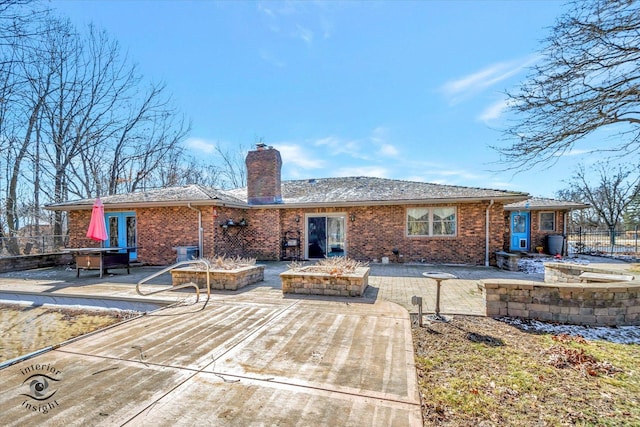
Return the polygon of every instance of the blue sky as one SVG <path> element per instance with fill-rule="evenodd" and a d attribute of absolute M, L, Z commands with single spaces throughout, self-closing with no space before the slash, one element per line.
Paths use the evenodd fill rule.
<path fill-rule="evenodd" d="M 192 122 L 192 132 L 186 143 L 198 158 L 215 155 L 212 149 L 218 143 L 223 149 L 248 148 L 260 140 L 282 151 L 284 179 L 361 175 L 530 192 L 534 196 L 552 197 L 565 186 L 583 150 L 562 158 L 553 166 L 545 165 L 517 174 L 499 169 L 507 167 L 489 146 L 504 144 L 501 130 L 508 122 L 503 112 L 506 90 L 512 90 L 526 77 L 527 67 L 536 63 L 541 41 L 565 7 L 563 3 L 551 1 L 430 1 L 270 2 L 82 1 L 54 1 L 51 5 L 79 25 L 92 22 L 110 32 L 148 79 L 166 82 L 176 104 Z"/>

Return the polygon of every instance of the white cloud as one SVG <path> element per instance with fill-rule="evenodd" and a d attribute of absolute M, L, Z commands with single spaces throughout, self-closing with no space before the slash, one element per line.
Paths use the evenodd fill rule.
<path fill-rule="evenodd" d="M 216 147 L 215 143 L 199 138 L 188 138 L 185 142 L 186 147 L 194 150 L 201 151 L 205 153 L 210 154 L 214 152 Z"/>
<path fill-rule="evenodd" d="M 595 150 L 589 149 L 574 149 L 572 148 L 566 152 L 561 154 L 561 156 L 577 156 L 585 154 L 589 154 L 593 152 Z"/>
<path fill-rule="evenodd" d="M 270 52 L 265 50 L 261 50 L 260 53 L 260 57 L 265 61 L 277 67 L 281 68 L 286 66 L 286 63 L 280 60 L 274 56 Z"/>
<path fill-rule="evenodd" d="M 463 99 L 478 93 L 496 84 L 513 76 L 532 64 L 540 58 L 536 55 L 521 59 L 496 63 L 474 73 L 455 80 L 447 81 L 441 88 L 442 92 L 449 98 L 452 104 L 458 103 Z"/>
<path fill-rule="evenodd" d="M 373 129 L 371 134 L 370 139 L 373 144 L 378 146 L 377 155 L 380 156 L 390 157 L 394 157 L 398 155 L 399 151 L 395 146 L 387 142 L 389 130 L 386 127 L 380 126 Z"/>
<path fill-rule="evenodd" d="M 335 156 L 344 154 L 356 158 L 365 158 L 361 153 L 362 145 L 361 141 L 355 140 L 348 140 L 332 136 L 316 140 L 313 144 L 315 146 L 319 146 L 328 148 L 327 154 Z"/>
<path fill-rule="evenodd" d="M 510 99 L 506 98 L 495 102 L 487 107 L 478 117 L 478 119 L 486 123 L 489 122 L 494 121 L 500 118 L 505 110 L 510 106 Z"/>
<path fill-rule="evenodd" d="M 399 152 L 397 148 L 395 146 L 388 144 L 382 144 L 380 148 L 379 153 L 380 155 L 389 157 L 393 157 L 397 156 Z"/>
<path fill-rule="evenodd" d="M 314 35 L 312 31 L 298 24 L 296 26 L 296 30 L 295 35 L 296 37 L 301 39 L 306 43 L 310 45 L 311 43 L 312 45 Z"/>
<path fill-rule="evenodd" d="M 275 14 L 273 10 L 272 9 L 265 6 L 264 3 L 258 3 L 257 8 L 258 6 L 258 11 L 262 12 L 263 13 L 269 17 L 272 18 L 276 17 L 275 16 Z"/>
<path fill-rule="evenodd" d="M 280 151 L 284 164 L 291 164 L 304 169 L 319 169 L 325 167 L 325 161 L 321 158 L 313 158 L 306 152 L 305 152 L 301 146 L 293 144 L 274 144 L 274 148 Z"/>

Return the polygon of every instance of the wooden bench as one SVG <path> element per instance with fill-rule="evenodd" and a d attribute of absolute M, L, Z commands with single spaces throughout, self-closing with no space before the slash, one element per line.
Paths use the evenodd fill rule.
<path fill-rule="evenodd" d="M 609 274 L 601 273 L 585 272 L 579 275 L 581 282 L 591 283 L 589 282 L 626 282 L 634 280 L 634 276 L 621 274 Z"/>

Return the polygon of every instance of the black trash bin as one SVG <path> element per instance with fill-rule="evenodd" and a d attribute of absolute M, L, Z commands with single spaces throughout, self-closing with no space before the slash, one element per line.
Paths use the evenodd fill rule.
<path fill-rule="evenodd" d="M 547 243 L 548 253 L 551 255 L 563 254 L 564 240 L 564 235 L 547 235 Z"/>

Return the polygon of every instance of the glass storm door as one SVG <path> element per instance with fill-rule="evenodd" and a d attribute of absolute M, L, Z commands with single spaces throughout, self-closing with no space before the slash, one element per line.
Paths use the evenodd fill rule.
<path fill-rule="evenodd" d="M 307 252 L 306 257 L 312 259 L 339 256 L 346 256 L 345 243 L 345 216 L 337 215 L 333 216 L 319 216 L 307 217 L 306 231 L 307 241 Z"/>
<path fill-rule="evenodd" d="M 108 240 L 104 243 L 106 247 L 111 247 L 134 248 L 137 246 L 136 217 L 134 212 L 109 212 L 105 214 L 105 220 L 107 227 Z M 137 250 L 133 249 L 129 253 L 130 260 L 134 260 L 137 259 Z"/>
<path fill-rule="evenodd" d="M 510 251 L 529 251 L 529 225 L 530 217 L 529 212 L 512 212 L 510 216 Z"/>

